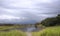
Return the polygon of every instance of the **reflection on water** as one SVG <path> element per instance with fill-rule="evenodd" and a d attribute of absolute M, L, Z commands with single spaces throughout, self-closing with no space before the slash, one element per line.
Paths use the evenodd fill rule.
<path fill-rule="evenodd" d="M 32 31 L 37 29 L 34 27 L 29 27 L 28 26 L 27 31 Z"/>
<path fill-rule="evenodd" d="M 17 30 L 28 31 L 28 32 L 37 31 L 39 30 L 39 28 L 31 27 L 26 27 L 24 28 L 16 28 Z"/>

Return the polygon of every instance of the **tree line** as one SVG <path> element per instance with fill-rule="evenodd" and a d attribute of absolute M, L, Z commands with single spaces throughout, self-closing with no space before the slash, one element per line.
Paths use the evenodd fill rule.
<path fill-rule="evenodd" d="M 41 21 L 41 23 L 39 23 L 45 26 L 51 26 L 60 25 L 60 14 L 58 14 L 58 16 L 50 18 L 46 18 L 45 20 Z"/>

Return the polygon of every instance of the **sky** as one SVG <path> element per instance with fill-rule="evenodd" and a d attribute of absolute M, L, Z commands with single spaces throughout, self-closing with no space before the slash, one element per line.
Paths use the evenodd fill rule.
<path fill-rule="evenodd" d="M 46 18 L 50 17 L 54 17 L 58 15 L 56 14 L 60 14 L 60 0 L 0 0 L 0 23 L 34 23 L 39 22 Z"/>

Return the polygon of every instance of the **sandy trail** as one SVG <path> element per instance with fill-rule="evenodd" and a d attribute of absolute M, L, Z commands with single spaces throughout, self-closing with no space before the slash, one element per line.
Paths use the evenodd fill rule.
<path fill-rule="evenodd" d="M 31 32 L 26 32 L 27 36 L 32 36 Z"/>

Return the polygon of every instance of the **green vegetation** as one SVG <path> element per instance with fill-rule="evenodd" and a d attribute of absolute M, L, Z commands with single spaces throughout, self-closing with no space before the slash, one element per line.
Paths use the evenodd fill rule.
<path fill-rule="evenodd" d="M 32 32 L 32 36 L 60 36 L 60 26 L 55 26 L 53 27 L 49 27 L 38 32 Z"/>
<path fill-rule="evenodd" d="M 17 30 L 15 29 L 16 30 L 11 30 L 9 29 L 16 28 L 21 28 L 18 26 L 0 26 L 0 36 L 26 36 L 25 32 L 22 32 L 21 30 Z"/>
<path fill-rule="evenodd" d="M 48 18 L 42 21 L 41 24 L 45 26 L 53 26 L 60 25 L 60 13 L 58 16 L 50 18 Z"/>
<path fill-rule="evenodd" d="M 0 36 L 26 36 L 25 32 L 21 32 L 20 30 L 12 30 L 8 32 L 0 32 Z"/>
<path fill-rule="evenodd" d="M 44 20 L 40 23 L 36 24 L 37 25 L 42 25 L 46 27 L 46 28 L 41 30 L 38 32 L 32 32 L 32 36 L 60 36 L 60 15 L 58 15 L 58 16 L 50 18 L 48 18 Z"/>
<path fill-rule="evenodd" d="M 32 32 L 32 36 L 60 36 L 60 15 L 58 15 L 58 16 L 50 18 L 48 18 L 44 20 L 40 23 L 36 23 L 35 25 L 35 29 L 36 28 L 41 30 L 38 32 Z M 16 30 L 15 28 L 20 28 L 31 27 L 33 25 L 31 24 L 27 24 L 23 25 L 22 23 L 22 25 L 16 24 L 12 25 L 14 24 L 2 24 L 4 25 L 0 24 L 0 36 L 26 36 L 26 32 L 22 32 L 21 30 Z M 14 28 L 14 30 L 9 30 L 12 29 L 13 29 Z M 59 26 L 58 27 L 58 25 L 59 25 Z M 48 27 L 47 28 L 47 26 L 48 26 Z"/>
<path fill-rule="evenodd" d="M 3 30 L 7 30 L 15 28 L 24 28 L 26 26 L 22 25 L 18 25 L 17 23 L 17 25 L 7 26 L 10 24 L 6 25 L 0 26 L 0 31 Z"/>
<path fill-rule="evenodd" d="M 20 26 L 16 25 L 12 26 L 0 26 L 0 36 L 26 36 L 26 33 L 20 30 L 17 30 L 15 29 L 14 28 L 22 28 Z M 15 30 L 9 30 L 11 29 Z"/>
<path fill-rule="evenodd" d="M 14 27 L 12 26 L 0 26 L 0 30 L 6 30 L 9 29 Z"/>
<path fill-rule="evenodd" d="M 0 30 L 7 30 L 13 28 L 20 28 L 20 26 L 0 26 Z"/>

